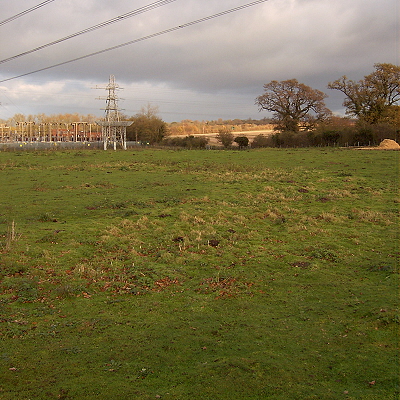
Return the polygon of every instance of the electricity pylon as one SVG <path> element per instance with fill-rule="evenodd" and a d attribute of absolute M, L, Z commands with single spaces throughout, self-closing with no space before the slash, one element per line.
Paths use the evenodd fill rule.
<path fill-rule="evenodd" d="M 126 150 L 126 127 L 131 125 L 133 121 L 120 121 L 120 114 L 118 106 L 118 98 L 116 91 L 120 89 L 119 85 L 116 84 L 114 75 L 110 75 L 108 85 L 103 89 L 106 89 L 108 93 L 106 100 L 105 116 L 104 121 L 97 122 L 102 128 L 102 138 L 104 145 L 104 150 L 106 150 L 109 142 L 114 143 L 112 144 L 115 151 L 119 143 L 123 149 Z"/>

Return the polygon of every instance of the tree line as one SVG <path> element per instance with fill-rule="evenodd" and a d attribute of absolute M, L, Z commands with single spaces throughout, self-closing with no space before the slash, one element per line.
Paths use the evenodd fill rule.
<path fill-rule="evenodd" d="M 374 64 L 374 71 L 359 81 L 353 81 L 344 76 L 328 84 L 328 89 L 340 91 L 345 97 L 343 104 L 346 110 L 346 117 L 337 117 L 326 107 L 325 100 L 327 95 L 323 92 L 292 79 L 281 81 L 272 81 L 264 85 L 264 93 L 254 100 L 260 111 L 272 112 L 272 118 L 264 118 L 260 120 L 238 120 L 201 122 L 188 120 L 168 125 L 157 116 L 157 108 L 148 107 L 131 119 L 133 123 L 127 130 L 128 139 L 143 140 L 154 143 L 191 148 L 207 147 L 208 139 L 197 134 L 218 131 L 217 139 L 226 149 L 235 143 L 240 148 L 251 147 L 333 146 L 376 145 L 385 138 L 398 140 L 400 128 L 400 67 L 392 64 Z M 274 135 L 258 135 L 250 142 L 246 135 L 236 135 L 234 130 L 251 130 L 250 126 L 269 126 L 273 123 Z M 171 130 L 175 135 L 181 133 L 182 137 L 169 137 Z"/>
<path fill-rule="evenodd" d="M 264 85 L 264 93 L 256 98 L 255 104 L 259 107 L 260 111 L 266 110 L 272 112 L 275 125 L 276 134 L 269 138 L 258 138 L 253 147 L 266 145 L 279 146 L 354 145 L 363 145 L 378 144 L 384 138 L 398 140 L 400 125 L 400 67 L 392 64 L 379 63 L 374 65 L 375 70 L 360 81 L 353 81 L 344 76 L 328 84 L 329 89 L 340 91 L 345 97 L 343 105 L 346 109 L 347 118 L 340 118 L 333 116 L 331 111 L 325 105 L 326 94 L 299 82 L 295 79 L 280 81 L 272 81 Z"/>
<path fill-rule="evenodd" d="M 353 81 L 344 76 L 328 84 L 327 89 L 340 91 L 345 97 L 343 103 L 346 110 L 346 117 L 337 117 L 326 107 L 325 100 L 328 96 L 323 92 L 312 88 L 294 79 L 279 81 L 274 80 L 264 85 L 264 92 L 254 100 L 260 111 L 269 111 L 273 118 L 239 120 L 194 121 L 188 120 L 167 124 L 158 116 L 158 107 L 149 104 L 133 117 L 122 116 L 122 119 L 132 121 L 132 125 L 127 128 L 127 140 L 155 144 L 193 148 L 205 148 L 208 143 L 207 138 L 197 136 L 202 133 L 218 132 L 217 139 L 223 147 L 230 147 L 235 142 L 241 149 L 250 145 L 254 147 L 331 146 L 375 145 L 385 138 L 399 140 L 400 124 L 400 67 L 392 64 L 382 63 L 374 65 L 374 71 L 358 81 Z M 92 115 L 68 114 L 46 116 L 42 114 L 27 117 L 18 114 L 9 120 L 0 122 L 4 124 L 15 124 L 24 121 L 32 121 L 36 123 L 82 121 L 93 123 L 99 118 Z M 275 133 L 271 135 L 258 135 L 250 143 L 245 134 L 236 135 L 234 131 L 249 131 L 259 129 L 268 129 L 272 127 Z M 170 137 L 178 135 L 182 137 Z"/>

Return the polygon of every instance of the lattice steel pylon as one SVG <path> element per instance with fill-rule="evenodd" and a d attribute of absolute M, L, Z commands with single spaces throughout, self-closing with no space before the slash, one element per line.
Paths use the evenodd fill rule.
<path fill-rule="evenodd" d="M 110 75 L 108 84 L 105 89 L 109 92 L 106 98 L 105 116 L 104 121 L 99 121 L 96 123 L 102 127 L 102 138 L 104 145 L 104 150 L 107 150 L 108 143 L 112 143 L 115 151 L 119 143 L 123 149 L 126 150 L 126 127 L 131 125 L 133 121 L 120 121 L 120 112 L 118 106 L 118 98 L 116 91 L 120 89 L 119 85 L 116 84 L 114 75 Z"/>
<path fill-rule="evenodd" d="M 109 79 L 109 83 L 106 88 L 108 92 L 107 100 L 106 101 L 107 105 L 106 112 L 106 120 L 111 121 L 119 121 L 119 110 L 117 105 L 118 101 L 118 98 L 116 94 L 116 90 L 120 89 L 119 85 L 116 84 L 114 75 L 110 75 Z"/>

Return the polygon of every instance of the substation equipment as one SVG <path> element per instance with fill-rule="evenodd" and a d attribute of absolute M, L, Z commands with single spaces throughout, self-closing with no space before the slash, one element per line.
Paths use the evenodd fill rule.
<path fill-rule="evenodd" d="M 80 121 L 74 122 L 56 122 L 36 123 L 32 121 L 17 121 L 13 127 L 6 124 L 0 124 L 0 143 L 46 143 L 69 142 L 103 142 L 105 151 L 111 144 L 115 151 L 120 146 L 123 150 L 127 148 L 126 139 L 126 128 L 132 124 L 132 121 L 122 121 L 120 117 L 120 111 L 118 107 L 118 98 L 116 91 L 121 88 L 116 84 L 114 75 L 110 75 L 109 82 L 105 88 L 108 93 L 105 98 L 106 102 L 105 115 L 104 119 L 92 123 Z"/>
<path fill-rule="evenodd" d="M 27 142 L 25 143 L 40 142 L 86 142 L 101 141 L 101 131 L 96 123 L 82 122 L 83 121 L 63 123 L 57 122 L 36 123 L 32 121 L 19 121 L 14 128 L 5 124 L 0 124 L 0 143 Z"/>

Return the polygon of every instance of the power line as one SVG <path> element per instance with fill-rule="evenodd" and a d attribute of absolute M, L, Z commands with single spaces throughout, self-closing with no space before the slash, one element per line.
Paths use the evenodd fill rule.
<path fill-rule="evenodd" d="M 109 20 L 64 37 L 51 42 L 13 56 L 2 60 L 0 60 L 0 64 L 2 64 L 18 58 L 32 53 L 51 46 L 81 35 L 104 27 L 131 17 L 143 13 L 170 3 L 177 0 L 158 0 L 158 1 L 129 12 L 125 14 L 118 16 Z"/>
<path fill-rule="evenodd" d="M 0 26 L 12 21 L 35 10 L 40 8 L 56 0 L 47 0 L 37 5 L 26 10 L 17 14 L 2 21 L 0 21 Z"/>
<path fill-rule="evenodd" d="M 33 74 L 81 60 L 97 55 L 101 54 L 143 41 L 182 29 L 229 14 L 265 2 L 269 0 L 257 0 L 244 5 L 240 6 L 227 10 L 187 23 L 183 24 L 136 39 L 114 46 L 79 57 L 66 61 L 42 68 L 6 79 L 0 80 L 0 84 L 1 83 Z"/>

